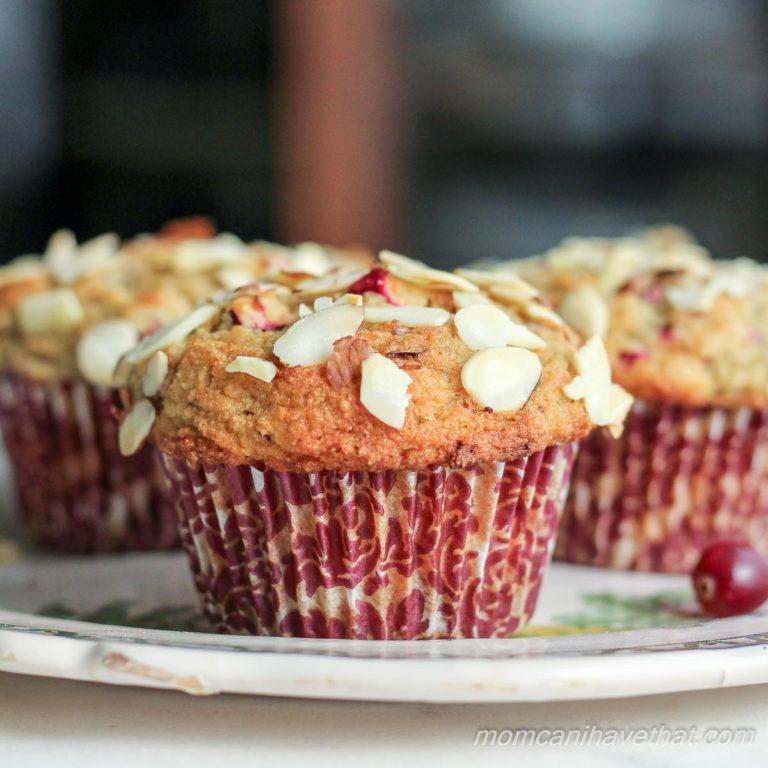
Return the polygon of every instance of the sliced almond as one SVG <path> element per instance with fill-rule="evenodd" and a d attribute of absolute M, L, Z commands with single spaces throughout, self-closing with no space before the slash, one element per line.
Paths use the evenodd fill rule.
<path fill-rule="evenodd" d="M 363 276 L 368 273 L 367 269 L 351 271 L 336 270 L 316 279 L 303 280 L 296 286 L 300 292 L 301 297 L 311 297 L 337 293 L 348 288 Z"/>
<path fill-rule="evenodd" d="M 55 333 L 68 330 L 78 326 L 83 322 L 85 315 L 81 304 L 76 294 L 68 288 L 60 288 L 44 292 L 31 294 L 25 297 L 20 303 L 18 309 L 18 320 L 21 331 L 26 335 L 31 335 L 45 333 Z"/>
<path fill-rule="evenodd" d="M 528 297 L 513 289 L 503 286 L 499 286 L 488 289 L 492 296 L 502 303 L 512 305 L 530 319 L 553 328 L 562 328 L 565 324 L 563 320 L 559 315 L 536 299 Z"/>
<path fill-rule="evenodd" d="M 596 336 L 604 338 L 608 330 L 609 320 L 609 310 L 608 305 L 603 296 L 596 288 L 586 285 L 575 289 L 567 294 L 558 307 L 558 314 L 585 338 Z"/>
<path fill-rule="evenodd" d="M 157 331 L 144 339 L 124 356 L 123 360 L 130 365 L 134 365 L 147 359 L 157 351 L 183 340 L 198 328 L 206 323 L 220 311 L 220 307 L 214 304 L 203 304 L 185 315 L 172 322 L 167 324 Z"/>
<path fill-rule="evenodd" d="M 243 373 L 268 383 L 272 381 L 277 373 L 277 367 L 270 361 L 260 358 L 252 356 L 237 356 L 224 368 L 225 372 L 232 373 Z"/>
<path fill-rule="evenodd" d="M 557 271 L 567 271 L 573 269 L 584 269 L 594 272 L 599 272 L 605 262 L 607 252 L 610 247 L 610 241 L 602 238 L 588 238 L 572 237 L 564 240 L 557 246 L 546 253 L 544 257 L 547 268 Z"/>
<path fill-rule="evenodd" d="M 457 308 L 462 308 L 470 306 L 474 304 L 491 304 L 490 300 L 484 293 L 469 293 L 461 291 L 453 291 L 453 297 L 454 303 Z"/>
<path fill-rule="evenodd" d="M 480 270 L 461 268 L 456 270 L 456 274 L 465 278 L 480 287 L 501 287 L 510 289 L 518 294 L 533 298 L 539 295 L 539 291 L 512 271 L 506 269 Z"/>
<path fill-rule="evenodd" d="M 365 322 L 380 323 L 396 321 L 401 325 L 408 327 L 435 327 L 443 325 L 450 319 L 450 313 L 444 309 L 432 307 L 382 306 L 367 306 L 365 310 Z"/>
<path fill-rule="evenodd" d="M 333 303 L 334 305 L 347 304 L 358 306 L 363 306 L 364 302 L 363 296 L 359 294 L 347 293 L 336 299 Z"/>
<path fill-rule="evenodd" d="M 609 294 L 614 292 L 632 278 L 647 269 L 649 265 L 650 254 L 640 241 L 633 238 L 626 238 L 615 241 L 598 274 L 598 280 L 602 291 Z"/>
<path fill-rule="evenodd" d="M 122 455 L 127 456 L 133 455 L 140 449 L 150 432 L 156 417 L 156 410 L 150 401 L 144 398 L 135 403 L 131 410 L 125 416 L 119 430 L 119 448 Z"/>
<path fill-rule="evenodd" d="M 469 293 L 476 293 L 479 289 L 475 284 L 456 274 L 434 269 L 423 263 L 393 252 L 385 250 L 379 254 L 379 259 L 391 273 L 404 280 L 423 286 L 452 290 L 457 290 Z"/>
<path fill-rule="evenodd" d="M 51 237 L 42 260 L 60 283 L 72 283 L 83 275 L 120 262 L 115 258 L 119 245 L 119 238 L 113 233 L 106 233 L 83 243 L 79 247 L 73 234 L 67 230 L 60 230 Z"/>
<path fill-rule="evenodd" d="M 531 301 L 521 306 L 523 313 L 530 319 L 554 328 L 562 328 L 565 324 L 563 320 L 558 314 L 548 307 L 536 301 Z"/>
<path fill-rule="evenodd" d="M 461 378 L 464 389 L 480 406 L 500 412 L 513 412 L 524 406 L 537 386 L 542 372 L 542 365 L 539 359 L 534 353 L 522 348 L 498 347 L 476 352 L 464 365 L 461 372 Z"/>
<path fill-rule="evenodd" d="M 168 357 L 164 351 L 158 349 L 150 358 L 144 373 L 142 380 L 142 388 L 143 394 L 147 397 L 154 397 L 161 389 L 167 376 L 169 365 Z"/>
<path fill-rule="evenodd" d="M 125 319 L 111 319 L 103 322 L 89 329 L 79 340 L 76 351 L 76 359 L 78 370 L 86 380 L 93 384 L 103 386 L 113 386 L 115 368 L 121 357 L 136 345 L 139 339 L 139 331 L 133 323 Z"/>
<path fill-rule="evenodd" d="M 626 418 L 634 402 L 633 396 L 619 385 L 614 383 L 611 387 L 609 405 L 610 403 L 611 419 L 608 428 L 613 437 L 617 438 L 621 436 Z"/>
<path fill-rule="evenodd" d="M 320 364 L 329 358 L 333 349 L 333 345 L 337 340 L 346 336 L 354 336 L 363 322 L 364 312 L 362 307 L 346 304 L 332 306 L 302 319 L 293 324 L 275 343 L 273 353 L 285 364 L 291 366 Z"/>
<path fill-rule="evenodd" d="M 50 275 L 50 271 L 46 268 L 39 258 L 33 255 L 25 255 L 17 258 L 6 265 L 0 267 L 0 285 L 4 285 L 12 283 L 46 279 Z"/>
<path fill-rule="evenodd" d="M 210 271 L 215 268 L 241 263 L 248 255 L 247 246 L 236 236 L 226 233 L 222 233 L 213 238 L 204 240 L 185 240 L 178 243 L 172 258 L 172 263 L 175 270 L 182 273 L 194 273 Z"/>
<path fill-rule="evenodd" d="M 384 423 L 396 429 L 401 429 L 405 423 L 407 408 L 411 398 L 407 391 L 412 381 L 409 375 L 388 358 L 378 353 L 373 353 L 362 362 L 361 371 L 360 399 L 362 404 L 371 414 Z"/>
<path fill-rule="evenodd" d="M 245 268 L 234 266 L 221 267 L 217 272 L 215 276 L 219 283 L 228 291 L 233 291 L 243 286 L 253 283 L 255 278 L 252 272 Z"/>
<path fill-rule="evenodd" d="M 304 272 L 319 277 L 328 272 L 332 265 L 332 261 L 326 248 L 316 243 L 310 242 L 306 242 L 296 245 L 291 251 L 291 270 L 299 272 Z"/>
<path fill-rule="evenodd" d="M 298 311 L 299 317 L 303 319 L 303 318 L 307 317 L 313 313 L 313 309 L 303 303 L 300 303 Z"/>
<path fill-rule="evenodd" d="M 703 312 L 709 310 L 712 306 L 716 297 L 715 293 L 707 289 L 707 285 L 687 282 L 668 286 L 666 290 L 666 295 L 667 299 L 672 306 L 686 312 Z"/>
<path fill-rule="evenodd" d="M 329 296 L 321 296 L 316 298 L 313 304 L 313 311 L 316 312 L 326 309 L 333 306 L 334 302 L 333 298 Z"/>
<path fill-rule="evenodd" d="M 503 310 L 491 304 L 477 304 L 458 310 L 454 320 L 458 335 L 471 349 L 478 350 L 509 345 L 530 349 L 541 349 L 546 347 L 546 342 L 523 325 L 512 320 Z"/>
<path fill-rule="evenodd" d="M 612 383 L 609 359 L 602 339 L 594 336 L 576 352 L 576 366 L 578 374 L 564 389 L 565 394 L 573 400 L 583 399 L 586 410 L 594 425 L 605 426 L 616 424 L 617 416 L 626 403 L 626 398 L 615 389 Z"/>

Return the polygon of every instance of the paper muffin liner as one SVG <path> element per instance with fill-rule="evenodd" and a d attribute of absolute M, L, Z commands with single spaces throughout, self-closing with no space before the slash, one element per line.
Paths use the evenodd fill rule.
<path fill-rule="evenodd" d="M 703 550 L 713 542 L 725 539 L 743 541 L 768 555 L 768 412 L 744 408 L 694 408 L 637 402 L 631 411 L 622 437 L 615 440 L 603 431 L 596 431 L 582 442 L 558 540 L 556 558 L 578 563 L 646 571 L 689 572 L 696 564 Z"/>
<path fill-rule="evenodd" d="M 289 473 L 270 470 L 260 466 L 202 465 L 164 456 L 186 548 L 206 616 L 218 630 L 236 633 L 324 638 L 397 639 L 507 637 L 524 624 L 534 610 L 543 574 L 551 556 L 576 448 L 563 444 L 514 462 L 483 464 L 465 470 L 437 466 L 419 471 Z"/>
<path fill-rule="evenodd" d="M 145 447 L 132 457 L 122 457 L 118 447 L 118 425 L 113 414 L 116 393 L 109 388 L 95 387 L 80 380 L 63 383 L 40 383 L 15 375 L 5 375 L 0 378 L 0 424 L 15 475 L 21 510 L 29 530 L 40 545 L 52 549 L 77 553 L 171 548 L 179 545 L 178 528 L 173 507 L 167 498 L 167 485 L 159 457 L 153 448 Z"/>

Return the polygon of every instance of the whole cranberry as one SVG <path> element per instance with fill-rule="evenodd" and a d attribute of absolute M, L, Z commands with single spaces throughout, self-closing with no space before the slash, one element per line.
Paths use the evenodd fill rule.
<path fill-rule="evenodd" d="M 768 559 L 746 545 L 734 542 L 723 541 L 713 544 L 704 551 L 692 574 L 693 585 L 699 603 L 704 613 L 711 616 L 723 617 L 749 613 L 755 610 L 768 599 Z"/>

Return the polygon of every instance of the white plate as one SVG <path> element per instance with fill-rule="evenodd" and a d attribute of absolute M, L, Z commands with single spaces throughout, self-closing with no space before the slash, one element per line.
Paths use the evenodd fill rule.
<path fill-rule="evenodd" d="M 623 573 L 555 564 L 548 576 L 533 625 L 527 636 L 498 640 L 384 642 L 234 637 L 200 632 L 187 566 L 181 554 L 145 554 L 85 559 L 33 558 L 0 569 L 0 670 L 106 683 L 176 689 L 195 694 L 230 692 L 318 698 L 449 702 L 534 701 L 612 697 L 733 686 L 768 682 L 768 615 L 760 615 L 704 622 L 690 614 L 690 588 L 685 577 Z"/>

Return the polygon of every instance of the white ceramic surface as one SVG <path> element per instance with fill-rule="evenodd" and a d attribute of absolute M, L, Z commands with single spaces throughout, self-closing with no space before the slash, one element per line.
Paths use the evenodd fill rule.
<path fill-rule="evenodd" d="M 476 702 L 587 699 L 768 683 L 768 618 L 765 614 L 705 622 L 692 614 L 687 578 L 673 576 L 630 574 L 555 564 L 547 579 L 535 620 L 527 636 L 504 640 L 385 642 L 236 637 L 210 634 L 199 629 L 189 578 L 182 555 L 160 553 L 96 558 L 27 558 L 0 570 L 0 670 L 114 684 L 176 689 L 200 695 L 228 692 L 303 697 L 395 701 Z"/>

